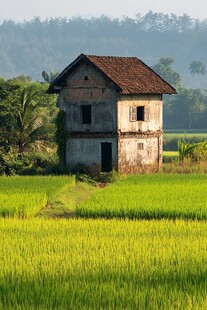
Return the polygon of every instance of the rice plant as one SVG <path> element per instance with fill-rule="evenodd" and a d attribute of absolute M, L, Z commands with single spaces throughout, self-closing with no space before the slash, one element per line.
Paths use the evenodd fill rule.
<path fill-rule="evenodd" d="M 207 193 L 207 175 L 202 174 L 188 175 L 161 175 L 148 175 L 130 176 L 100 191 L 80 204 L 77 209 L 77 213 L 78 217 L 93 218 L 103 217 L 108 218 L 150 219 L 159 219 L 163 218 L 174 219 L 178 218 L 183 219 L 192 219 L 203 220 L 207 219 L 207 196 L 203 193 Z"/>
<path fill-rule="evenodd" d="M 27 177 L 0 177 L 0 216 L 9 217 L 11 216 L 14 217 L 16 216 L 21 218 L 30 217 L 34 216 L 36 213 L 46 206 L 48 202 L 52 202 L 55 196 L 61 193 L 59 192 L 66 190 L 69 186 L 74 186 L 75 182 L 74 177 L 37 177 L 39 176 L 31 177 Z"/>
<path fill-rule="evenodd" d="M 186 222 L 181 220 L 171 221 L 164 220 L 160 221 L 96 220 L 64 220 L 54 221 L 33 219 L 21 221 L 17 219 L 0 219 L 0 277 L 1 281 L 0 292 L 0 309 L 150 309 L 154 310 L 171 309 L 196 309 L 203 310 L 207 308 L 207 222 L 190 221 Z"/>

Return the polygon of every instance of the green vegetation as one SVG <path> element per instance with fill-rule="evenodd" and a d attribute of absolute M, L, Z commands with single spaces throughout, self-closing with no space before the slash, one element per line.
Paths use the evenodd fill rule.
<path fill-rule="evenodd" d="M 162 175 L 149 175 L 131 176 L 119 181 L 114 184 L 109 186 L 86 200 L 77 207 L 77 213 L 78 217 L 93 218 L 103 217 L 108 218 L 150 219 L 159 219 L 163 218 L 174 219 L 178 218 L 185 219 L 196 219 L 203 220 L 207 219 L 207 208 L 206 210 L 207 199 L 204 194 L 207 190 L 207 175 Z"/>
<path fill-rule="evenodd" d="M 75 177 L 0 177 L 0 257 L 0 275 L 1 283 L 0 308 L 5 309 L 124 309 L 191 309 L 204 310 L 207 306 L 206 256 L 207 238 L 207 214 L 205 193 L 207 189 L 207 175 L 167 175 L 158 174 L 126 177 L 101 189 L 84 183 L 75 183 Z M 76 215 L 90 218 L 99 217 L 99 219 L 73 219 Z"/>
<path fill-rule="evenodd" d="M 191 131 L 183 130 L 173 130 L 171 131 L 165 131 L 163 139 L 163 147 L 164 151 L 177 151 L 178 149 L 178 141 L 181 140 L 185 141 L 187 143 L 193 144 L 195 143 L 202 142 L 207 140 L 207 132 L 206 130 L 202 131 L 202 130 L 197 131 L 195 130 Z"/>
<path fill-rule="evenodd" d="M 0 56 L 0 73 L 7 78 L 13 76 L 19 75 L 23 72 L 36 80 L 40 79 L 42 70 L 46 70 L 49 76 L 43 74 L 46 79 L 50 82 L 54 77 L 54 73 L 63 69 L 65 65 L 69 64 L 81 52 L 86 52 L 90 54 L 127 56 L 136 55 L 151 65 L 154 65 L 158 58 L 165 54 L 175 59 L 175 65 L 180 74 L 185 77 L 185 82 L 189 88 L 195 85 L 194 81 L 189 71 L 189 65 L 195 58 L 205 63 L 206 59 L 206 38 L 207 24 L 206 20 L 201 21 L 184 14 L 180 16 L 149 11 L 146 15 L 142 15 L 138 12 L 133 12 L 137 15 L 133 18 L 127 17 L 120 19 L 110 19 L 109 17 L 103 16 L 96 18 L 85 19 L 81 17 L 67 18 L 53 18 L 45 20 L 36 17 L 29 21 L 25 21 L 22 23 L 17 23 L 11 20 L 5 21 L 0 26 L 0 41 L 1 45 Z M 205 79 L 203 79 L 201 85 L 205 86 Z M 52 71 L 52 76 L 48 73 Z"/>
<path fill-rule="evenodd" d="M 71 187 L 74 187 L 75 181 L 74 177 L 37 177 L 0 177 L 0 215 L 4 217 L 14 217 L 27 218 L 32 217 L 38 213 L 41 209 L 45 208 L 47 204 L 51 204 L 55 202 L 58 196 L 67 189 Z"/>
<path fill-rule="evenodd" d="M 57 113 L 56 102 L 56 95 L 47 95 L 46 91 L 48 87 L 47 83 L 43 84 L 36 82 L 36 83 L 29 81 L 27 77 L 23 76 L 8 80 L 0 79 L 0 124 L 0 175 L 25 174 L 40 174 L 42 169 L 46 169 L 52 165 L 57 165 L 58 160 L 55 154 L 56 150 L 56 146 L 54 141 L 56 128 L 55 121 Z"/>
<path fill-rule="evenodd" d="M 207 222 L 163 221 L 137 221 L 73 220 L 67 221 L 35 220 L 21 221 L 14 219 L 0 219 L 0 271 L 1 287 L 0 308 L 5 309 L 151 309 L 155 310 L 168 309 L 195 309 L 204 310 L 207 306 L 207 286 L 206 277 L 207 269 L 206 258 L 207 236 Z"/>
<path fill-rule="evenodd" d="M 174 59 L 169 57 L 166 58 L 160 58 L 157 64 L 152 67 L 152 69 L 156 72 L 169 83 L 175 87 L 176 88 L 181 86 L 181 75 L 172 69 L 172 64 L 174 63 Z"/>
<path fill-rule="evenodd" d="M 163 163 L 168 163 L 174 161 L 178 159 L 179 155 L 178 151 L 163 151 Z"/>
<path fill-rule="evenodd" d="M 66 142 L 67 138 L 66 127 L 66 112 L 61 110 L 59 110 L 56 120 L 56 128 L 57 126 L 56 133 L 56 137 L 55 135 L 57 146 L 57 154 L 59 159 L 59 163 L 63 165 L 67 164 L 66 163 Z"/>

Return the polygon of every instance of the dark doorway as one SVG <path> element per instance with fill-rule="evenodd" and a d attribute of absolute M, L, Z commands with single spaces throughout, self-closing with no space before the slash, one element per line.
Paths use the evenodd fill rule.
<path fill-rule="evenodd" d="M 112 171 L 112 143 L 110 143 L 104 142 L 106 143 L 101 143 L 101 171 L 104 172 L 108 172 Z"/>

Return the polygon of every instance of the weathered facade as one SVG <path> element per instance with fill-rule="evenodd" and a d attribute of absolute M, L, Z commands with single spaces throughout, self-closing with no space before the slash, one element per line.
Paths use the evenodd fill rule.
<path fill-rule="evenodd" d="M 175 89 L 161 78 L 141 61 L 134 57 L 113 57 L 87 56 L 82 54 L 60 74 L 50 86 L 48 92 L 55 92 L 59 93 L 58 107 L 66 112 L 67 146 L 66 162 L 68 166 L 73 167 L 80 163 L 87 165 L 91 173 L 97 173 L 101 171 L 109 171 L 113 169 L 117 170 L 121 173 L 136 173 L 156 170 L 162 165 L 162 94 L 166 93 L 170 94 L 175 93 Z"/>

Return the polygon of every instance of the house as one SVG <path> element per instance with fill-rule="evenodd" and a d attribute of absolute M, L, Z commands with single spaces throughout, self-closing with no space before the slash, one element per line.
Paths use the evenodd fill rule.
<path fill-rule="evenodd" d="M 66 165 L 73 167 L 80 163 L 88 166 L 90 173 L 107 172 L 114 169 L 123 174 L 155 171 L 162 165 L 162 158 L 163 114 L 162 94 L 175 94 L 176 90 L 144 63 L 136 57 L 118 57 L 86 55 L 82 54 L 62 71 L 49 87 L 48 93 L 59 93 L 58 107 L 66 112 L 67 143 L 66 148 Z"/>

